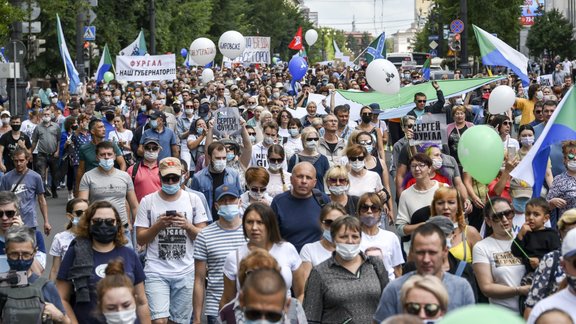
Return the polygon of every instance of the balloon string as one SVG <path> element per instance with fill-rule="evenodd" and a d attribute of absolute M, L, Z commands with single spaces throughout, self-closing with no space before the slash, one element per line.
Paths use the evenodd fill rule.
<path fill-rule="evenodd" d="M 503 228 L 506 233 L 512 240 L 512 241 L 521 252 L 526 259 L 531 259 L 518 243 L 515 239 L 511 232 L 510 232 L 505 228 L 503 226 Z M 486 195 L 493 215 L 497 214 L 496 213 L 492 201 L 489 196 L 488 192 L 487 191 Z"/>

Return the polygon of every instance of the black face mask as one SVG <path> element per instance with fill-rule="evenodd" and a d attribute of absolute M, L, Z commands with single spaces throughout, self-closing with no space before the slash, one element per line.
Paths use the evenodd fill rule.
<path fill-rule="evenodd" d="M 92 224 L 90 227 L 90 234 L 92 238 L 98 242 L 106 244 L 111 242 L 115 239 L 118 232 L 118 227 L 115 225 L 108 225 L 105 223 L 100 224 Z"/>
<path fill-rule="evenodd" d="M 368 115 L 362 115 L 361 118 L 362 122 L 366 124 L 370 123 L 372 119 L 372 116 Z"/>
<path fill-rule="evenodd" d="M 75 131 L 76 130 L 77 130 L 79 126 L 77 125 L 72 125 L 71 129 Z"/>
<path fill-rule="evenodd" d="M 21 125 L 11 125 L 12 130 L 15 131 L 19 131 L 21 127 Z"/>

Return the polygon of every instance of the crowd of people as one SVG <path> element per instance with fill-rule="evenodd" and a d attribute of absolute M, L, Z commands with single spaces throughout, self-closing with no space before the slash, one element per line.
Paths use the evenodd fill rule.
<path fill-rule="evenodd" d="M 41 84 L 38 92 L 30 95 L 25 115 L 12 114 L 9 108 L 1 112 L 0 160 L 0 254 L 5 254 L 9 270 L 25 271 L 30 285 L 41 284 L 43 308 L 38 314 L 57 323 L 387 323 L 400 314 L 417 321 L 435 322 L 464 306 L 482 303 L 503 307 L 532 323 L 544 323 L 552 311 L 576 321 L 576 230 L 576 169 L 576 139 L 552 145 L 545 186 L 539 195 L 523 181 L 509 174 L 529 152 L 572 82 L 568 74 L 552 89 L 533 82 L 526 88 L 512 75 L 456 98 L 445 99 L 440 82 L 425 83 L 438 95 L 433 105 L 422 92 L 414 94 L 414 109 L 400 119 L 378 120 L 383 108 L 376 103 L 362 107 L 356 117 L 348 104 L 335 105 L 335 90 L 371 91 L 362 69 L 315 65 L 295 90 L 290 85 L 290 75 L 284 67 L 241 67 L 216 69 L 214 81 L 201 80 L 202 68 L 178 69 L 177 79 L 152 82 L 88 82 L 79 93 L 70 93 L 66 82 Z M 490 184 L 479 183 L 462 167 L 457 150 L 461 134 L 479 124 L 491 125 L 501 138 L 505 159 L 497 177 Z M 443 114 L 447 118 L 446 143 L 412 144 L 415 127 L 425 114 Z M 514 87 L 518 98 L 506 114 L 492 115 L 487 111 L 491 90 L 501 83 Z M 48 214 L 48 202 L 60 192 L 67 191 L 66 228 L 52 228 L 50 218 L 65 216 Z M 236 133 L 221 136 L 215 123 L 221 108 L 234 108 L 240 116 Z M 419 71 L 402 74 L 405 88 L 424 81 Z M 8 295 L 25 288 L 16 285 L 0 292 Z M 310 99 L 311 93 L 324 95 L 321 105 Z M 45 237 L 56 231 L 51 247 L 45 247 Z M 307 115 L 295 119 L 297 107 L 304 107 Z M 3 318 L 14 312 L 8 303 L 2 310 Z M 46 258 L 52 258 L 52 268 L 46 269 Z M 45 221 L 39 224 L 37 209 Z"/>

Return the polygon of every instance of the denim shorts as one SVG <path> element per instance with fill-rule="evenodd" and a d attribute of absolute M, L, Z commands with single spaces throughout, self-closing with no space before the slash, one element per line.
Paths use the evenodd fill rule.
<path fill-rule="evenodd" d="M 171 321 L 177 323 L 190 323 L 193 309 L 192 301 L 194 282 L 194 274 L 192 273 L 180 277 L 170 278 L 152 274 L 146 274 L 145 289 L 148 301 L 152 320 L 167 318 Z"/>

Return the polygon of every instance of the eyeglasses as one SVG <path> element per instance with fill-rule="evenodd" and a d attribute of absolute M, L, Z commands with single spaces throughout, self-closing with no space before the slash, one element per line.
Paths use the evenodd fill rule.
<path fill-rule="evenodd" d="M 83 215 L 85 211 L 83 210 L 77 210 L 73 211 L 73 213 L 74 214 L 79 217 Z"/>
<path fill-rule="evenodd" d="M 159 150 L 159 146 L 147 146 L 143 149 L 145 149 L 145 151 L 154 152 Z"/>
<path fill-rule="evenodd" d="M 359 141 L 358 144 L 363 145 L 372 145 L 372 141 Z"/>
<path fill-rule="evenodd" d="M 417 103 L 426 103 L 427 100 L 417 100 Z"/>
<path fill-rule="evenodd" d="M 279 159 L 269 158 L 269 162 L 272 163 L 282 163 L 283 161 L 283 159 L 277 158 Z"/>
<path fill-rule="evenodd" d="M 355 157 L 349 157 L 348 159 L 352 162 L 359 161 L 363 161 L 365 157 L 363 156 L 359 156 Z"/>
<path fill-rule="evenodd" d="M 348 179 L 340 178 L 328 178 L 327 181 L 328 183 L 335 184 L 339 182 L 340 183 L 348 183 Z"/>
<path fill-rule="evenodd" d="M 503 123 L 502 121 L 502 125 L 504 125 L 508 126 L 512 124 L 512 122 L 508 121 L 504 121 Z"/>
<path fill-rule="evenodd" d="M 250 191 L 257 193 L 261 193 L 265 192 L 267 188 L 265 187 L 250 187 Z"/>
<path fill-rule="evenodd" d="M 382 209 L 378 206 L 374 205 L 366 205 L 364 204 L 360 206 L 360 211 L 363 212 L 368 212 L 370 209 L 373 212 L 378 212 Z"/>
<path fill-rule="evenodd" d="M 418 163 L 420 164 L 412 164 L 410 167 L 413 169 L 422 169 L 428 166 L 429 165 L 427 165 L 423 163 Z"/>
<path fill-rule="evenodd" d="M 279 322 L 282 318 L 284 313 L 280 312 L 266 311 L 262 311 L 254 309 L 250 309 L 246 308 L 244 311 L 244 315 L 246 320 L 254 321 L 262 319 L 268 320 L 270 322 Z"/>
<path fill-rule="evenodd" d="M 174 174 L 168 174 L 170 175 L 162 176 L 161 178 L 162 182 L 167 183 L 178 183 L 180 180 L 181 176 Z"/>
<path fill-rule="evenodd" d="M 491 218 L 495 221 L 499 221 L 503 219 L 505 216 L 508 220 L 509 219 L 513 218 L 514 214 L 514 211 L 511 209 L 503 211 L 494 214 Z"/>
<path fill-rule="evenodd" d="M 16 211 L 14 210 L 9 210 L 5 211 L 0 211 L 0 218 L 3 218 L 5 216 L 8 218 L 12 218 L 16 215 Z"/>
<path fill-rule="evenodd" d="M 99 218 L 92 218 L 91 223 L 93 225 L 97 225 L 101 226 L 101 225 L 105 224 L 108 226 L 115 226 L 116 224 L 116 219 L 106 218 L 107 219 Z"/>
<path fill-rule="evenodd" d="M 317 141 L 320 139 L 316 138 L 307 138 L 306 141 L 309 142 L 313 141 Z"/>
<path fill-rule="evenodd" d="M 437 304 L 429 304 L 409 303 L 405 303 L 404 307 L 407 313 L 414 315 L 419 315 L 421 309 L 423 306 L 426 316 L 429 317 L 434 317 L 437 315 L 440 310 L 440 306 Z"/>
<path fill-rule="evenodd" d="M 371 117 L 372 115 L 372 113 L 362 113 L 361 116 L 364 117 L 364 116 Z"/>
<path fill-rule="evenodd" d="M 330 219 L 324 219 L 326 220 L 322 220 L 321 223 L 329 227 L 331 226 L 331 224 L 335 221 Z"/>
<path fill-rule="evenodd" d="M 249 132 L 248 135 L 251 136 L 255 136 L 256 134 L 257 133 L 253 133 Z"/>
<path fill-rule="evenodd" d="M 17 252 L 12 252 L 7 254 L 8 258 L 12 260 L 31 260 L 35 255 L 34 253 L 24 252 L 21 253 Z"/>

